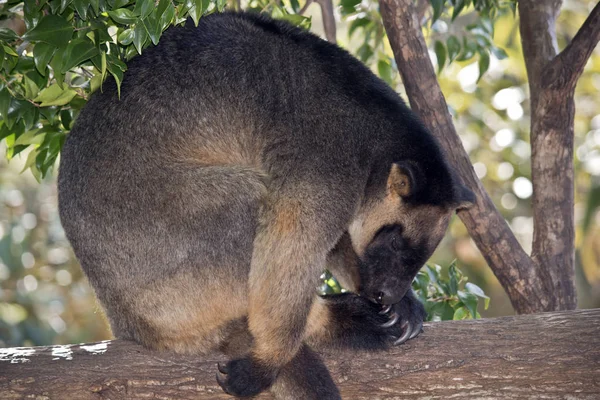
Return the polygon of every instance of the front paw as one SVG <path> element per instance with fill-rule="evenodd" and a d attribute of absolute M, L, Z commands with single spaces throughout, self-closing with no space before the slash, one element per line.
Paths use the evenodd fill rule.
<path fill-rule="evenodd" d="M 267 389 L 273 384 L 277 373 L 276 369 L 265 366 L 249 356 L 243 358 L 230 361 L 225 365 L 218 365 L 219 372 L 217 372 L 216 378 L 218 383 L 227 394 L 238 397 L 249 397 L 254 396 Z"/>
<path fill-rule="evenodd" d="M 382 306 L 380 313 L 388 317 L 388 321 L 380 326 L 387 328 L 394 332 L 393 336 L 393 345 L 399 345 L 411 339 L 415 338 L 418 334 L 422 332 L 422 327 L 426 314 L 424 307 L 421 303 L 412 293 L 408 293 L 398 304 Z"/>

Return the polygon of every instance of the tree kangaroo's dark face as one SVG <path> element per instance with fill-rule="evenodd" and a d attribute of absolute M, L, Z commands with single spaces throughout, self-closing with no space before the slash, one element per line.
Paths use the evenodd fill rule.
<path fill-rule="evenodd" d="M 360 259 L 359 269 L 360 279 L 360 293 L 374 301 L 383 304 L 394 304 L 400 301 L 409 289 L 416 274 L 429 258 L 442 237 L 430 238 L 412 238 L 407 236 L 405 229 L 401 224 L 383 226 L 376 234 Z"/>
<path fill-rule="evenodd" d="M 360 292 L 369 298 L 381 304 L 394 304 L 400 301 L 409 289 L 413 280 L 417 273 L 429 258 L 443 237 L 450 219 L 450 213 L 436 216 L 442 218 L 431 218 L 434 210 L 428 213 L 422 210 L 411 217 L 430 214 L 428 219 L 414 218 L 411 224 L 398 223 L 384 226 L 377 231 L 361 256 L 359 269 L 360 277 Z"/>
<path fill-rule="evenodd" d="M 354 250 L 360 260 L 360 293 L 369 298 L 382 304 L 393 304 L 401 300 L 408 290 L 419 269 L 423 266 L 439 244 L 445 233 L 451 216 L 457 208 L 463 208 L 474 199 L 472 193 L 460 185 L 448 191 L 448 203 L 435 205 L 431 204 L 418 204 L 412 200 L 417 184 L 415 180 L 416 173 L 412 172 L 410 166 L 394 164 L 391 169 L 385 190 L 379 195 L 364 203 L 348 229 Z"/>

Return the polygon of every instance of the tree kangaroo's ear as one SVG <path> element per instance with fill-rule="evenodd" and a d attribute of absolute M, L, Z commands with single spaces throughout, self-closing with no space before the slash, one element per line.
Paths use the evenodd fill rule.
<path fill-rule="evenodd" d="M 476 197 L 474 193 L 468 188 L 461 183 L 455 185 L 454 192 L 454 201 L 452 205 L 454 209 L 458 211 L 470 208 L 476 201 Z"/>
<path fill-rule="evenodd" d="M 417 192 L 421 182 L 419 181 L 417 168 L 405 162 L 400 162 L 398 163 L 393 163 L 389 174 L 387 183 L 389 192 L 397 195 L 401 197 L 409 197 L 413 195 Z"/>

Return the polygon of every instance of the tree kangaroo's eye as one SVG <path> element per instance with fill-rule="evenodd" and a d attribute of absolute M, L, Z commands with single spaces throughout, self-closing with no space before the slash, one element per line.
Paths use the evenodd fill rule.
<path fill-rule="evenodd" d="M 403 240 L 400 233 L 397 233 L 393 235 L 391 241 L 391 246 L 394 251 L 399 252 L 401 249 L 402 251 L 402 242 Z"/>

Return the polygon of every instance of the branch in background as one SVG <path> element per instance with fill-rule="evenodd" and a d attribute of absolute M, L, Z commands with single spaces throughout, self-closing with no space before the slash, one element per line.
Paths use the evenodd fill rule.
<path fill-rule="evenodd" d="M 335 20 L 333 4 L 332 0 L 314 0 L 319 4 L 321 8 L 323 22 L 325 34 L 327 40 L 332 43 L 336 43 L 336 24 Z"/>
<path fill-rule="evenodd" d="M 428 51 L 412 0 L 380 0 L 381 14 L 410 103 L 412 108 L 440 142 L 451 162 L 467 186 L 473 190 L 477 197 L 477 203 L 468 210 L 460 211 L 458 214 L 489 265 L 510 297 L 513 306 L 518 313 L 529 313 L 547 310 L 550 304 L 544 283 L 531 259 L 519 244 L 505 220 L 496 208 L 477 177 L 454 126 L 445 100 L 429 57 Z"/>
<path fill-rule="evenodd" d="M 313 3 L 313 0 L 307 0 L 303 7 L 302 7 L 298 13 L 298 14 L 303 15 L 311 4 Z"/>
<path fill-rule="evenodd" d="M 562 398 L 569 395 L 581 399 L 596 399 L 600 389 L 597 367 L 600 356 L 600 309 L 490 319 L 426 323 L 423 334 L 407 343 L 384 352 L 359 352 L 330 349 L 322 352 L 322 356 L 341 392 L 342 398 L 355 400 L 396 399 L 498 398 L 500 392 L 503 398 Z M 0 349 L 0 399 L 40 398 L 93 400 L 104 399 L 232 399 L 218 387 L 215 379 L 216 363 L 226 360 L 222 355 L 209 354 L 202 357 L 150 351 L 132 342 L 118 340 L 96 344 L 29 348 Z M 267 394 L 262 394 L 259 399 L 273 398 Z"/>
<path fill-rule="evenodd" d="M 600 1 L 594 8 L 571 42 L 552 62 L 552 64 L 543 77 L 543 84 L 548 87 L 552 86 L 554 87 L 569 86 L 574 88 L 582 72 L 594 49 L 600 40 Z"/>
<path fill-rule="evenodd" d="M 336 25 L 333 4 L 332 0 L 307 0 L 304 6 L 300 10 L 297 14 L 303 15 L 311 4 L 314 2 L 320 5 L 321 11 L 324 28 L 324 32 L 327 40 L 332 43 L 336 43 Z"/>
<path fill-rule="evenodd" d="M 416 7 L 416 12 L 418 20 L 423 24 L 424 22 L 425 15 L 430 6 L 430 1 L 428 0 L 417 0 Z"/>
<path fill-rule="evenodd" d="M 556 37 L 555 21 L 560 11 L 562 0 L 520 0 L 518 4 L 520 23 L 520 30 L 524 56 L 530 89 L 531 110 L 535 109 L 537 101 L 537 96 L 541 83 L 541 78 L 548 63 L 554 59 L 558 52 L 558 47 Z"/>

